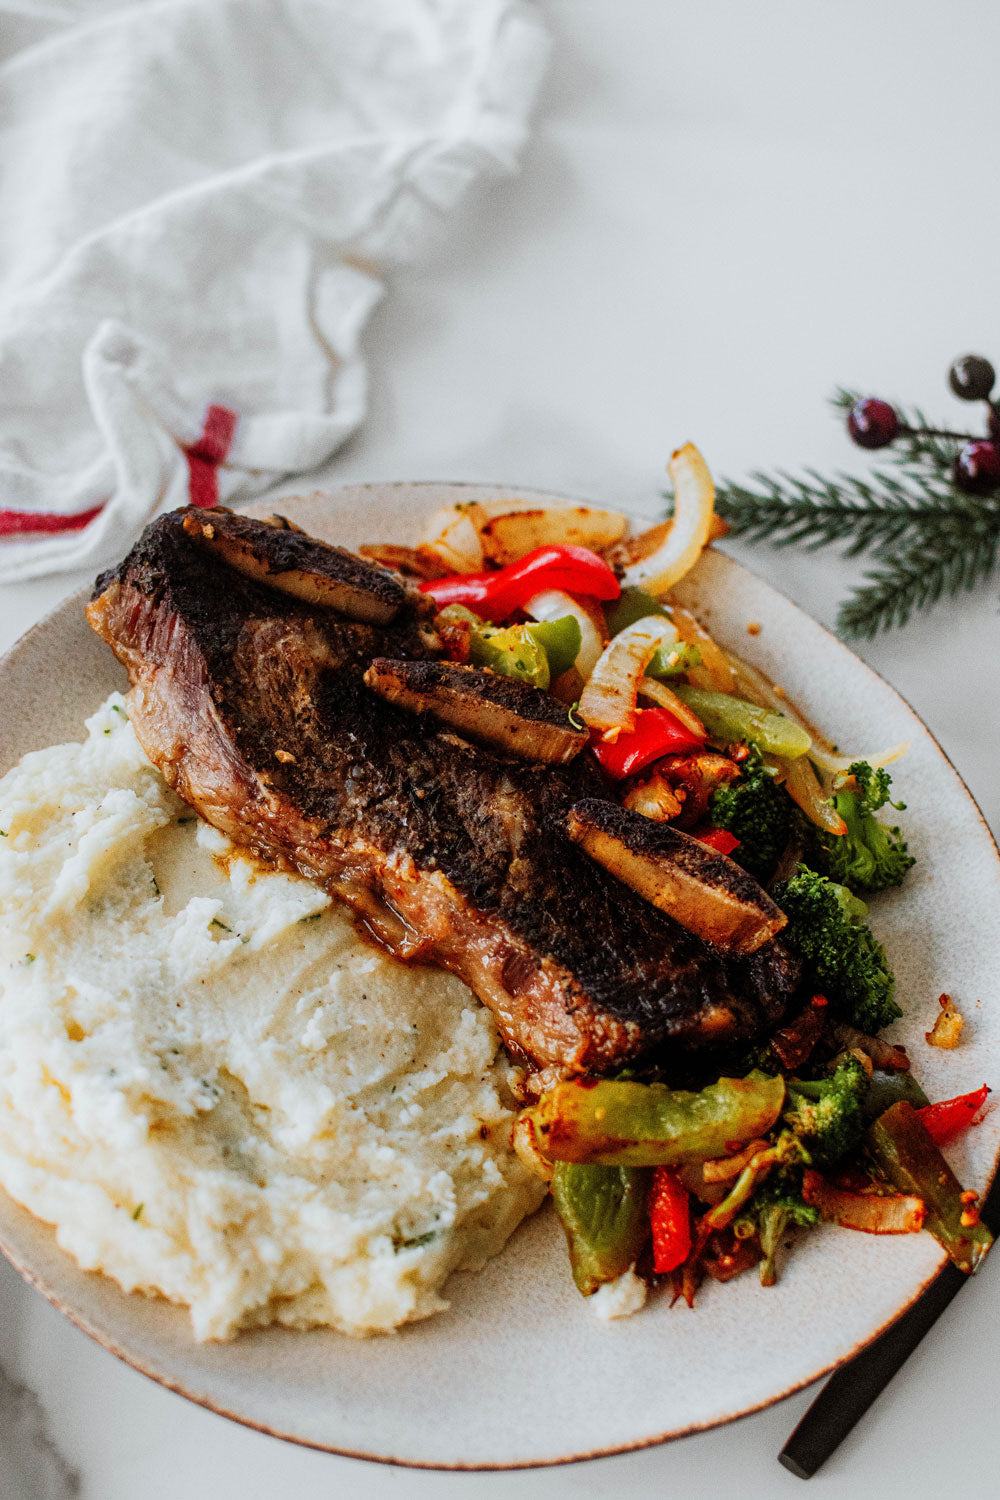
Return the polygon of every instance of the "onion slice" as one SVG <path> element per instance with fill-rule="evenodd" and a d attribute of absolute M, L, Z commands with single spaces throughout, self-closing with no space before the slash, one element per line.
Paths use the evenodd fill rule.
<path fill-rule="evenodd" d="M 448 575 L 449 570 L 438 557 L 417 548 L 402 545 L 373 543 L 358 546 L 359 555 L 384 567 L 421 580 L 436 580 Z"/>
<path fill-rule="evenodd" d="M 835 755 L 822 749 L 814 743 L 809 753 L 809 758 L 822 770 L 830 774 L 838 774 L 848 771 L 851 765 L 857 762 L 864 761 L 874 769 L 882 768 L 891 764 L 906 754 L 910 747 L 910 741 L 903 741 L 880 752 L 873 754 L 858 754 L 850 756 Z"/>
<path fill-rule="evenodd" d="M 638 689 L 651 659 L 659 647 L 673 645 L 677 639 L 677 628 L 664 616 L 643 616 L 613 638 L 602 653 L 581 695 L 578 713 L 587 725 L 611 737 L 622 731 L 630 731 L 634 725 Z"/>
<path fill-rule="evenodd" d="M 577 620 L 581 634 L 581 644 L 574 665 L 583 679 L 589 678 L 602 654 L 606 641 L 606 632 L 602 614 L 596 604 L 589 609 L 571 595 L 560 590 L 544 590 L 528 600 L 523 607 L 524 614 L 537 621 L 554 621 L 570 615 Z"/>
<path fill-rule="evenodd" d="M 553 1165 L 540 1153 L 531 1116 L 526 1110 L 516 1120 L 511 1133 L 511 1146 L 523 1165 L 535 1176 L 546 1182 L 550 1182 L 553 1175 Z"/>
<path fill-rule="evenodd" d="M 659 546 L 647 556 L 626 567 L 621 581 L 624 587 L 640 587 L 655 595 L 664 592 L 684 577 L 697 560 L 709 539 L 712 522 L 715 493 L 709 470 L 697 448 L 689 443 L 674 452 L 668 464 L 668 471 L 674 487 L 674 513 L 672 523 Z"/>
<path fill-rule="evenodd" d="M 784 774 L 784 784 L 788 793 L 813 824 L 823 830 L 838 836 L 846 834 L 847 826 L 827 796 L 809 760 L 808 754 L 794 759 L 775 758 Z"/>
<path fill-rule="evenodd" d="M 655 679 L 645 676 L 640 680 L 638 687 L 639 694 L 649 699 L 672 714 L 694 734 L 701 739 L 707 738 L 707 732 L 703 723 L 672 689 Z"/>
<path fill-rule="evenodd" d="M 549 544 L 580 545 L 601 552 L 621 540 L 628 522 L 622 513 L 569 503 L 541 506 L 537 500 L 513 497 L 490 501 L 461 501 L 438 510 L 426 521 L 420 547 L 446 562 L 457 572 L 480 571 L 489 562 L 502 566 L 518 561 L 536 548 Z"/>
<path fill-rule="evenodd" d="M 480 503 L 472 519 L 478 530 L 484 558 L 501 566 L 517 561 L 538 547 L 552 544 L 585 546 L 599 553 L 620 540 L 626 530 L 627 520 L 623 514 L 580 505 L 539 507 L 537 503 L 503 501 Z"/>
<path fill-rule="evenodd" d="M 731 1181 L 737 1178 L 750 1163 L 753 1157 L 760 1152 L 768 1149 L 769 1143 L 765 1138 L 759 1138 L 750 1142 L 734 1155 L 708 1160 L 702 1163 L 703 1180 L 707 1184 L 714 1184 Z"/>
<path fill-rule="evenodd" d="M 904 1048 L 890 1043 L 881 1038 L 870 1035 L 844 1022 L 837 1022 L 832 1029 L 834 1038 L 844 1047 L 853 1050 L 859 1050 L 866 1054 L 877 1069 L 891 1071 L 910 1071 L 910 1061 Z"/>
<path fill-rule="evenodd" d="M 803 1197 L 805 1202 L 818 1209 L 823 1218 L 843 1227 L 873 1234 L 898 1234 L 919 1232 L 923 1227 L 926 1211 L 924 1201 L 916 1196 L 897 1194 L 884 1196 L 856 1192 L 834 1186 L 814 1171 L 807 1169 L 803 1175 Z"/>
<path fill-rule="evenodd" d="M 736 694 L 738 687 L 735 670 L 727 654 L 715 641 L 698 619 L 689 610 L 671 600 L 671 614 L 682 640 L 699 648 L 702 663 L 688 670 L 687 676 L 692 685 L 710 690 Z"/>
<path fill-rule="evenodd" d="M 425 525 L 418 550 L 440 561 L 448 571 L 460 573 L 481 571 L 484 563 L 483 551 L 478 532 L 470 513 L 474 508 L 474 503 L 447 507 L 436 512 Z"/>

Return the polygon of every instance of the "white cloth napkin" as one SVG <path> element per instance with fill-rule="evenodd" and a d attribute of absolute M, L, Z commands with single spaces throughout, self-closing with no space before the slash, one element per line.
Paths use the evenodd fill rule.
<path fill-rule="evenodd" d="M 188 502 L 238 504 L 279 479 L 321 464 L 360 423 L 366 408 L 366 376 L 358 339 L 388 272 L 420 251 L 440 218 L 478 173 L 514 170 L 548 47 L 530 0 L 0 0 L 0 453 L 0 582 L 117 559 L 156 511 Z"/>

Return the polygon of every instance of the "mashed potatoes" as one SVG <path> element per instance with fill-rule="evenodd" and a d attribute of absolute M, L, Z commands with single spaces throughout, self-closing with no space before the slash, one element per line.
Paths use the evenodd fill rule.
<path fill-rule="evenodd" d="M 117 694 L 88 723 L 88 740 L 30 754 L 0 784 L 0 1180 L 12 1196 L 55 1226 L 59 1241 L 82 1265 L 188 1305 L 199 1338 L 224 1338 L 258 1323 L 327 1324 L 356 1335 L 385 1330 L 445 1307 L 439 1291 L 452 1269 L 477 1268 L 496 1252 L 545 1191 L 507 1148 L 513 1102 L 492 1019 L 460 981 L 432 970 L 404 968 L 358 939 L 349 919 L 319 888 L 299 878 L 259 870 L 173 796 L 140 749 Z"/>

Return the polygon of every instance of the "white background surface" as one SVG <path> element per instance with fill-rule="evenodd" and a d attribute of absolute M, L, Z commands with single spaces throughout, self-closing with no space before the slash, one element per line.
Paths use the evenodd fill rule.
<path fill-rule="evenodd" d="M 864 466 L 823 403 L 837 381 L 917 402 L 953 424 L 970 414 L 947 395 L 944 372 L 955 354 L 977 349 L 1000 361 L 996 294 L 999 12 L 983 0 L 935 4 L 759 0 L 754 6 L 636 0 L 542 0 L 555 37 L 554 62 L 522 177 L 469 200 L 426 265 L 408 273 L 377 314 L 367 341 L 373 376 L 372 415 L 363 432 L 322 478 L 330 483 L 389 478 L 483 479 L 554 488 L 652 510 L 668 450 L 691 437 L 720 476 L 779 465 Z M 809 1401 L 806 1393 L 740 1424 L 659 1449 L 564 1470 L 509 1475 L 457 1476 L 391 1470 L 295 1449 L 221 1421 L 146 1382 L 74 1331 L 4 1264 L 0 1266 L 0 1358 L 41 1395 L 60 1446 L 81 1471 L 84 1500 L 327 1500 L 327 1496 L 545 1500 L 558 1495 L 655 1497 L 706 1489 L 751 1500 L 797 1494 L 801 1483 L 777 1468 L 775 1454 Z M 998 1330 L 999 1264 L 987 1264 L 853 1437 L 810 1487 L 825 1500 L 871 1495 L 927 1500 L 973 1485 L 989 1494 L 997 1452 L 991 1352 Z M 996 830 L 1000 823 L 996 746 L 999 633 L 995 585 L 861 651 L 913 704 L 948 751 Z M 733 551 L 827 624 L 858 565 L 734 545 Z M 6 646 L 81 578 L 6 589 L 0 599 L 0 645 Z"/>

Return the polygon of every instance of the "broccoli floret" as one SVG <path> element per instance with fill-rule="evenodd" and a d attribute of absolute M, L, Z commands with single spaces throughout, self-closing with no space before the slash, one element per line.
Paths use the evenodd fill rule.
<path fill-rule="evenodd" d="M 804 1146 L 815 1165 L 822 1169 L 835 1165 L 857 1146 L 865 1126 L 862 1104 L 868 1088 L 868 1076 L 862 1064 L 856 1057 L 847 1056 L 838 1066 L 832 1075 L 815 1081 L 790 1080 L 787 1085 L 786 1107 L 782 1119 Z"/>
<path fill-rule="evenodd" d="M 903 802 L 891 803 L 889 796 L 891 778 L 885 769 L 874 770 L 865 762 L 854 762 L 845 777 L 835 784 L 832 802 L 848 828 L 843 836 L 815 831 L 812 849 L 813 862 L 833 880 L 856 892 L 872 892 L 899 885 L 915 861 L 908 853 L 898 827 L 891 827 L 878 821 L 873 815 L 887 803 L 900 811 L 906 806 Z"/>
<path fill-rule="evenodd" d="M 731 856 L 762 883 L 770 879 L 788 841 L 791 823 L 792 803 L 784 789 L 769 775 L 759 754 L 754 751 L 743 764 L 741 780 L 718 787 L 711 800 L 709 815 L 714 826 L 726 830 L 740 840 L 740 846 Z"/>
<path fill-rule="evenodd" d="M 774 898 L 789 918 L 782 936 L 805 961 L 834 1010 L 862 1031 L 875 1033 L 903 1013 L 892 998 L 894 979 L 883 948 L 863 919 L 868 908 L 844 887 L 801 865 L 795 874 L 774 891 Z"/>
<path fill-rule="evenodd" d="M 776 1283 L 776 1256 L 782 1237 L 792 1227 L 810 1228 L 820 1222 L 820 1215 L 817 1209 L 805 1203 L 801 1193 L 801 1174 L 787 1171 L 772 1175 L 758 1190 L 751 1205 L 757 1228 L 763 1256 L 760 1266 L 761 1285 L 770 1286 Z"/>

